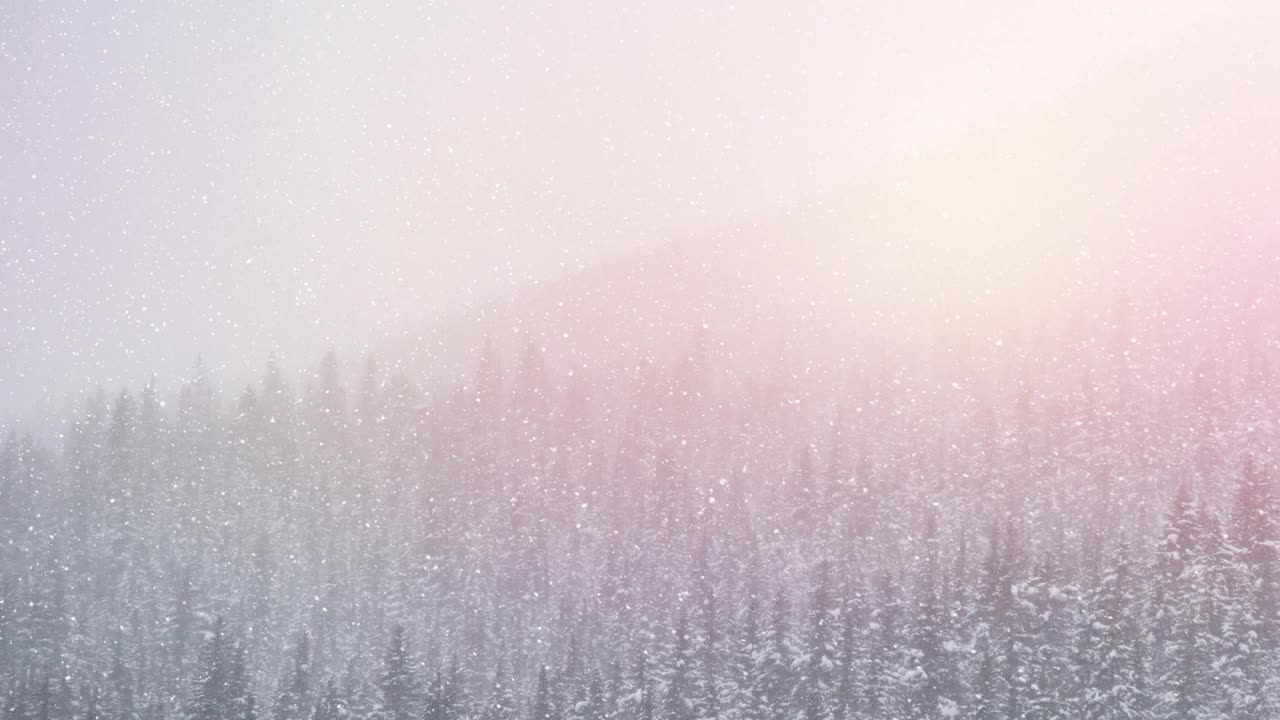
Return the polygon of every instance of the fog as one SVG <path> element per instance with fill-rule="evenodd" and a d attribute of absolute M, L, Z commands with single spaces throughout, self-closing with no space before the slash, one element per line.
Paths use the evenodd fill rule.
<path fill-rule="evenodd" d="M 775 218 L 814 201 L 848 214 L 877 197 L 909 195 L 901 217 L 938 217 L 1017 202 L 1027 176 L 1047 164 L 1063 171 L 1022 218 L 1033 224 L 1071 212 L 1084 225 L 1103 214 L 1114 233 L 1082 242 L 1109 252 L 1143 233 L 1187 194 L 1167 186 L 1220 189 L 1222 148 L 1202 148 L 1204 136 L 1225 138 L 1229 151 L 1253 156 L 1260 148 L 1236 138 L 1260 135 L 1274 114 L 1275 43 L 1260 36 L 1267 11 L 1244 3 L 1078 4 L 832 3 L 808 0 L 781 5 L 747 2 L 621 4 L 458 2 L 196 4 L 155 2 L 65 4 L 7 3 L 0 10 L 0 419 L 37 420 L 37 407 L 59 413 L 94 387 L 140 386 L 153 372 L 171 390 L 200 353 L 216 371 L 256 376 L 270 351 L 299 368 L 332 347 L 351 360 L 405 333 L 416 336 L 490 301 L 507 299 L 607 261 L 726 225 Z M 1045 254 L 1008 231 L 941 234 L 922 244 L 880 223 L 851 222 L 834 235 L 884 250 L 884 268 L 915 266 L 922 254 L 970 279 L 977 267 L 1020 270 Z M 1068 155 L 1034 142 L 1041 126 L 1066 128 Z M 1053 251 L 1042 277 L 1079 252 L 1071 238 Z M 1010 127 L 1024 139 L 1021 151 L 1004 145 Z M 1103 199 L 1088 187 L 1117 190 L 1122 200 Z M 1173 166 L 1160 151 L 1187 148 Z M 1234 192 L 1222 203 L 1255 201 Z M 1156 201 L 1130 192 L 1139 183 Z"/>

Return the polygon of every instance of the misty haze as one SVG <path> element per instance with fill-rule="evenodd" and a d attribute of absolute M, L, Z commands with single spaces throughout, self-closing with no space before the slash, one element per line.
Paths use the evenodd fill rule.
<path fill-rule="evenodd" d="M 75 3 L 0 1 L 0 720 L 1276 720 L 1280 711 L 1280 35 L 1280 7 L 1264 2 L 776 2 L 405 1 L 180 3 L 156 0 Z"/>

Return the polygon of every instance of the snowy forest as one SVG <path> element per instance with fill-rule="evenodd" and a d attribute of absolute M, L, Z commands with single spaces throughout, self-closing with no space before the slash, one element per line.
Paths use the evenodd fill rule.
<path fill-rule="evenodd" d="M 1280 1 L 533 0 L 0 0 L 0 720 L 1280 720 Z"/>
<path fill-rule="evenodd" d="M 755 373 L 736 371 L 714 331 L 694 330 L 671 352 L 577 370 L 553 359 L 532 337 L 503 352 L 491 341 L 472 355 L 464 382 L 443 389 L 369 358 L 348 374 L 333 352 L 296 377 L 271 360 L 260 380 L 225 398 L 200 361 L 175 398 L 146 387 L 92 395 L 68 424 L 61 448 L 11 431 L 0 453 L 0 688 L 4 720 L 447 720 L 610 720 L 970 718 L 1196 719 L 1274 717 L 1280 656 L 1273 470 L 1275 400 L 1267 368 L 1204 363 L 1155 394 L 1103 343 L 1053 380 L 1015 363 L 958 402 L 915 364 L 867 360 L 822 392 L 805 385 L 805 363 L 784 354 Z"/>

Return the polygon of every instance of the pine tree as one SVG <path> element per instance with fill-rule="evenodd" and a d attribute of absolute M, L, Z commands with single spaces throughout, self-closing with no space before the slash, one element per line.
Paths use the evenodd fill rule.
<path fill-rule="evenodd" d="M 546 667 L 542 666 L 539 671 L 536 691 L 530 713 L 530 720 L 554 720 L 557 716 L 551 698 L 551 690 L 547 675 Z"/>
<path fill-rule="evenodd" d="M 316 440 L 325 452 L 327 459 L 331 459 L 343 450 L 347 433 L 347 396 L 341 380 L 337 357 L 333 351 L 329 351 L 323 357 L 318 373 L 318 385 L 310 402 L 311 424 L 316 434 Z"/>
<path fill-rule="evenodd" d="M 900 600 L 894 579 L 887 572 L 880 575 L 876 596 L 867 629 L 865 670 L 862 687 L 862 697 L 858 703 L 868 717 L 878 717 L 896 712 L 897 698 L 893 691 L 904 676 L 899 665 L 901 648 L 901 611 Z"/>
<path fill-rule="evenodd" d="M 667 684 L 664 717 L 668 720 L 693 720 L 693 714 L 689 700 L 689 678 L 691 666 L 688 619 L 686 608 L 682 603 L 674 631 L 674 646 L 671 659 L 671 668 Z"/>
<path fill-rule="evenodd" d="M 753 552 L 747 572 L 749 580 L 746 584 L 746 602 L 739 625 L 731 672 L 736 690 L 731 699 L 731 704 L 738 709 L 747 720 L 764 720 L 767 714 L 767 703 L 763 669 L 761 662 L 763 647 L 761 590 L 758 582 L 759 568 L 758 555 Z"/>
<path fill-rule="evenodd" d="M 792 647 L 789 620 L 789 605 L 783 590 L 776 593 L 770 613 L 768 633 L 758 664 L 758 670 L 761 694 L 765 711 L 777 715 L 787 714 L 790 710 L 794 680 L 791 668 L 792 658 Z"/>
<path fill-rule="evenodd" d="M 325 690 L 316 706 L 314 713 L 310 720 L 344 720 L 350 715 L 350 708 L 347 699 L 339 687 L 336 678 L 330 677 L 326 684 Z"/>
<path fill-rule="evenodd" d="M 1165 535 L 1157 550 L 1160 621 L 1156 629 L 1158 646 L 1163 646 L 1163 655 L 1158 659 L 1163 687 L 1162 712 L 1171 720 L 1199 720 L 1202 709 L 1208 708 L 1212 682 L 1210 671 L 1212 646 L 1216 643 L 1210 631 L 1212 607 L 1206 592 L 1211 579 L 1208 561 L 1209 533 L 1201 506 L 1193 496 L 1189 484 L 1184 482 L 1179 487 L 1168 515 Z"/>
<path fill-rule="evenodd" d="M 123 629 L 117 629 L 113 642 L 111 671 L 108 678 L 110 685 L 109 703 L 101 703 L 100 694 L 96 686 L 93 691 L 94 703 L 99 710 L 106 710 L 117 720 L 131 720 L 136 714 L 134 679 L 125 657 L 125 638 Z"/>
<path fill-rule="evenodd" d="M 656 716 L 654 698 L 654 688 L 649 669 L 648 653 L 645 647 L 637 647 L 633 673 L 632 691 L 629 695 L 627 704 L 631 706 L 629 716 L 635 720 L 654 720 Z"/>
<path fill-rule="evenodd" d="M 598 675 L 593 673 L 586 685 L 580 688 L 578 696 L 567 714 L 569 720 L 605 720 L 610 716 L 604 683 Z"/>
<path fill-rule="evenodd" d="M 428 693 L 424 715 L 424 720 L 458 720 L 462 717 L 464 704 L 461 694 L 463 689 L 461 682 L 460 669 L 456 658 L 454 658 L 447 673 L 442 670 L 437 670 Z"/>
<path fill-rule="evenodd" d="M 858 709 L 857 684 L 858 679 L 857 666 L 861 648 L 859 641 L 862 623 L 857 610 L 862 599 L 861 594 L 853 587 L 846 587 L 840 612 L 839 629 L 839 643 L 835 697 L 833 703 L 833 715 L 836 720 L 851 720 Z"/>
<path fill-rule="evenodd" d="M 479 716 L 481 720 L 514 720 L 518 717 L 517 704 L 503 658 L 500 653 L 497 667 L 495 671 L 488 698 L 483 705 Z"/>
<path fill-rule="evenodd" d="M 209 638 L 201 654 L 200 671 L 196 677 L 194 687 L 188 703 L 187 720 L 254 720 L 256 716 L 255 703 L 248 676 L 243 649 L 227 637 L 224 621 L 220 617 L 215 619 Z"/>
<path fill-rule="evenodd" d="M 419 712 L 419 690 L 414 662 L 410 652 L 404 628 L 399 624 L 392 626 L 384 664 L 384 668 L 380 681 L 380 688 L 382 695 L 382 707 L 388 720 L 417 720 Z"/>
<path fill-rule="evenodd" d="M 311 707 L 309 683 L 310 661 L 309 639 L 306 630 L 299 631 L 290 667 L 280 685 L 281 691 L 276 703 L 274 715 L 275 720 L 307 720 Z"/>
<path fill-rule="evenodd" d="M 700 587 L 702 618 L 701 646 L 699 654 L 698 673 L 699 700 L 698 716 L 705 719 L 719 718 L 723 711 L 723 693 L 721 685 L 721 661 L 722 645 L 720 635 L 717 593 L 708 578 Z"/>
<path fill-rule="evenodd" d="M 1084 720 L 1129 720 L 1143 716 L 1150 705 L 1142 690 L 1143 672 L 1141 653 L 1143 608 L 1139 597 L 1138 581 L 1132 558 L 1132 549 L 1123 541 L 1117 546 L 1110 563 L 1091 592 L 1085 597 L 1078 640 L 1078 667 L 1081 674 L 1076 692 L 1079 716 Z"/>
<path fill-rule="evenodd" d="M 909 644 L 907 675 L 904 679 L 904 710 L 907 717 L 920 719 L 933 717 L 943 702 L 941 685 L 945 667 L 942 656 L 941 635 L 946 628 L 939 590 L 940 562 L 939 557 L 937 520 L 935 512 L 930 511 L 925 513 L 922 538 L 923 562 L 919 563 L 917 586 L 907 631 Z"/>
<path fill-rule="evenodd" d="M 805 720 L 828 720 L 830 713 L 831 677 L 835 668 L 835 655 L 832 629 L 833 623 L 830 570 L 830 562 L 825 560 L 820 561 L 815 572 L 814 586 L 810 609 L 809 637 L 801 675 L 801 700 Z"/>
<path fill-rule="evenodd" d="M 1244 598 L 1248 603 L 1250 630 L 1256 632 L 1262 648 L 1272 650 L 1277 647 L 1280 603 L 1280 569 L 1277 565 L 1276 546 L 1278 536 L 1275 518 L 1277 507 L 1271 474 L 1258 469 L 1252 457 L 1248 457 L 1236 488 L 1232 513 L 1231 543 L 1238 555 L 1246 581 Z"/>

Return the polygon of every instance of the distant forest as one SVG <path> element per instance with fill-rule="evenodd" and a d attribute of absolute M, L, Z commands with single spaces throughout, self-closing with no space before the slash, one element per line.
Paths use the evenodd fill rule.
<path fill-rule="evenodd" d="M 873 359 L 852 368 L 823 394 L 806 384 L 807 364 L 792 357 L 748 373 L 706 332 L 696 332 L 669 359 L 640 357 L 592 368 L 563 367 L 532 341 L 506 357 L 486 342 L 460 386 L 443 388 L 369 361 L 349 379 L 332 353 L 298 381 L 271 361 L 259 382 L 232 394 L 198 362 L 177 397 L 162 397 L 154 385 L 90 397 L 55 448 L 12 430 L 0 447 L 0 695 L 3 720 L 472 720 L 1081 719 L 1245 720 L 1280 717 L 1280 629 L 1274 470 L 1278 397 L 1267 374 L 1199 366 L 1165 389 L 1146 387 L 1102 352 L 1052 382 L 1014 370 L 972 387 Z"/>

